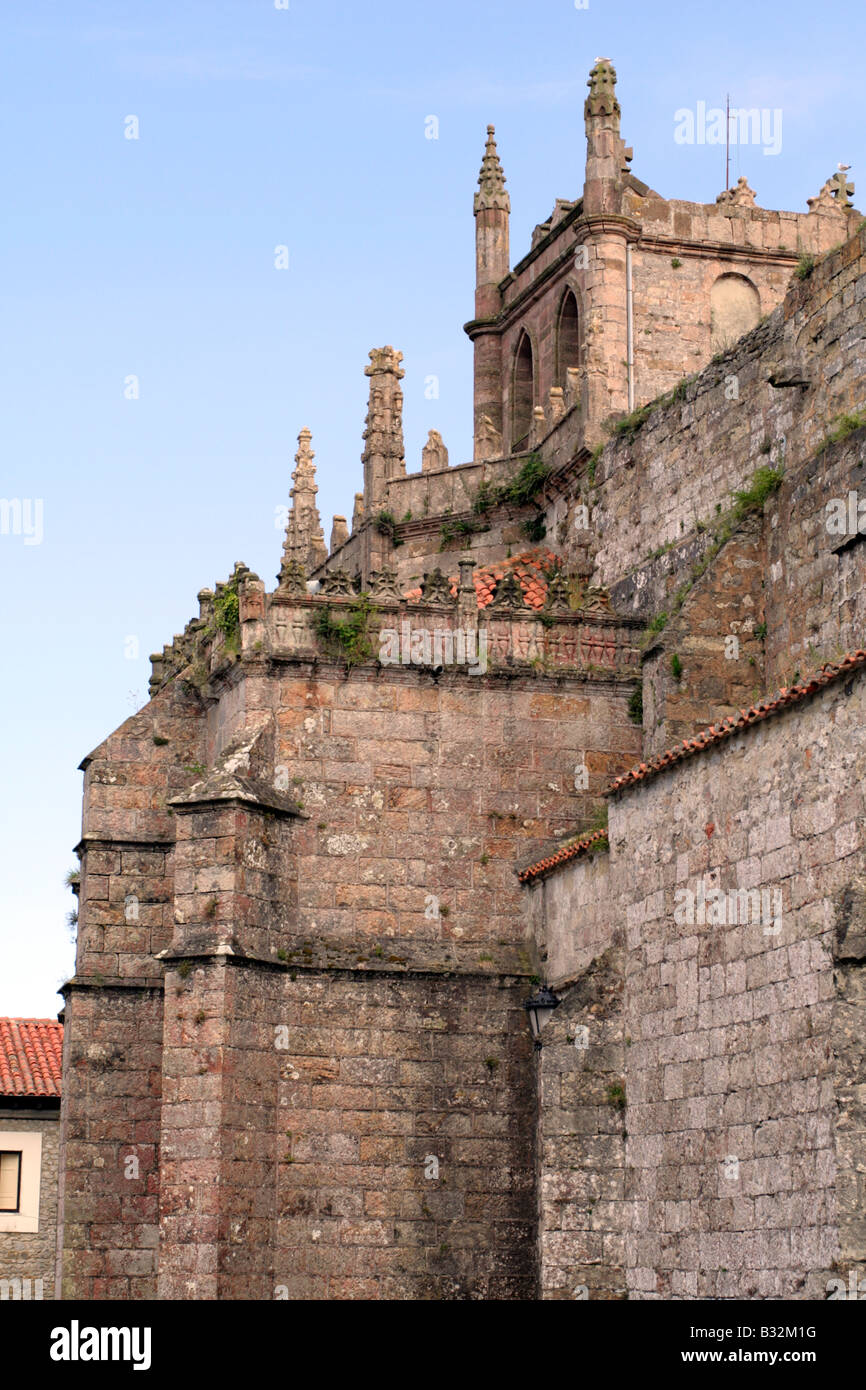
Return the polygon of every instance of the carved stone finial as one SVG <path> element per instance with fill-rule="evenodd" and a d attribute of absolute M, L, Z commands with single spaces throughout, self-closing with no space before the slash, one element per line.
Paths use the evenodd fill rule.
<path fill-rule="evenodd" d="M 321 584 L 321 594 L 330 597 L 352 597 L 356 591 L 354 577 L 341 568 L 327 571 L 322 577 Z"/>
<path fill-rule="evenodd" d="M 475 443 L 475 461 L 485 461 L 503 457 L 503 442 L 501 433 L 487 414 L 481 416 Z"/>
<path fill-rule="evenodd" d="M 335 514 L 333 517 L 330 544 L 330 553 L 334 553 L 339 548 L 348 540 L 349 536 L 348 528 L 345 516 Z"/>
<path fill-rule="evenodd" d="M 478 181 L 479 189 L 474 198 L 474 210 L 476 214 L 484 208 L 498 208 L 510 213 L 510 197 L 505 188 L 506 179 L 498 155 L 495 139 L 495 131 L 493 125 L 488 125 L 486 145 Z"/>
<path fill-rule="evenodd" d="M 524 599 L 522 587 L 519 580 L 513 571 L 509 571 L 498 581 L 490 606 L 494 608 L 516 608 L 524 606 Z"/>
<path fill-rule="evenodd" d="M 586 118 L 605 115 L 614 115 L 618 118 L 621 113 L 615 90 L 616 84 L 616 71 L 608 58 L 597 58 L 586 83 L 590 90 L 585 102 L 584 114 Z"/>
<path fill-rule="evenodd" d="M 422 450 L 422 473 L 446 468 L 448 464 L 448 451 L 439 432 L 431 429 L 428 434 L 428 440 Z"/>
<path fill-rule="evenodd" d="M 317 487 L 315 479 L 314 453 L 310 447 L 312 435 L 308 428 L 303 428 L 298 435 L 298 450 L 295 456 L 296 467 L 292 474 L 293 486 L 290 491 L 291 507 L 284 541 L 281 571 L 289 561 L 294 560 L 309 568 L 315 568 L 327 558 L 327 551 L 316 501 Z"/>
<path fill-rule="evenodd" d="M 152 670 L 148 685 L 148 692 L 151 698 L 157 693 L 163 682 L 165 675 L 165 669 L 164 660 L 162 654 L 151 654 L 150 659 Z"/>
<path fill-rule="evenodd" d="M 752 207 L 756 205 L 756 193 L 749 185 L 746 176 L 740 176 L 736 186 L 725 190 L 717 196 L 716 203 L 737 206 Z"/>
<path fill-rule="evenodd" d="M 308 593 L 304 567 L 300 561 L 292 559 L 283 562 L 279 577 L 279 587 L 281 591 L 294 597 L 307 597 Z"/>
<path fill-rule="evenodd" d="M 582 607 L 589 612 L 612 612 L 610 597 L 606 589 L 602 587 L 590 586 L 586 590 Z"/>
<path fill-rule="evenodd" d="M 356 533 L 363 522 L 364 517 L 363 492 L 359 492 L 354 494 L 354 504 L 352 520 L 352 534 Z"/>
<path fill-rule="evenodd" d="M 817 196 L 806 200 L 811 212 L 848 209 L 853 206 L 851 198 L 855 191 L 855 185 L 847 181 L 847 174 L 845 170 L 838 170 L 825 183 Z"/>
<path fill-rule="evenodd" d="M 366 375 L 371 377 L 379 373 L 391 373 L 401 380 L 404 376 L 404 372 L 400 366 L 403 359 L 403 353 L 396 350 L 389 345 L 379 349 L 374 349 L 369 352 L 370 363 L 364 370 Z"/>
<path fill-rule="evenodd" d="M 293 479 L 298 486 L 306 485 L 313 487 L 316 492 L 315 482 L 315 467 L 313 462 L 315 455 L 311 448 L 312 435 L 309 428 L 305 427 L 298 434 L 298 450 L 295 456 L 296 468 L 292 475 Z"/>
<path fill-rule="evenodd" d="M 566 372 L 565 405 L 568 410 L 581 403 L 581 370 L 577 367 L 567 367 Z"/>
<path fill-rule="evenodd" d="M 451 592 L 451 581 L 438 567 L 425 575 L 421 585 L 423 601 L 427 603 L 454 603 L 454 598 Z"/>
<path fill-rule="evenodd" d="M 368 590 L 372 598 L 400 601 L 402 596 L 398 582 L 398 572 L 393 569 L 386 569 L 370 571 Z"/>
<path fill-rule="evenodd" d="M 562 387 L 551 387 L 549 392 L 548 419 L 548 427 L 551 428 L 563 417 L 566 411 L 565 393 Z"/>
<path fill-rule="evenodd" d="M 570 610 L 569 597 L 569 588 L 566 578 L 561 574 L 552 574 L 548 580 L 546 608 L 553 612 L 566 612 Z"/>
<path fill-rule="evenodd" d="M 545 436 L 547 431 L 547 427 L 544 408 L 540 406 L 534 406 L 532 414 L 532 421 L 530 430 L 529 447 L 535 447 Z"/>

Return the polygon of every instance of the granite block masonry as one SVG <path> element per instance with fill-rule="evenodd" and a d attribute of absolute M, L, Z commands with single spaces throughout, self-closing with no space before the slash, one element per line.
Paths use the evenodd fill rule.
<path fill-rule="evenodd" d="M 666 200 L 631 174 L 612 64 L 599 58 L 588 79 L 584 193 L 557 201 L 521 262 L 509 266 L 509 194 L 491 126 L 476 194 L 475 419 L 473 459 L 453 465 L 436 430 L 411 468 L 402 426 L 402 354 L 389 345 L 370 352 L 362 489 L 332 527 L 329 553 L 317 507 L 311 430 L 300 430 L 280 574 L 273 590 L 243 564 L 199 598 L 199 614 L 154 658 L 149 703 L 85 757 L 78 957 L 66 994 L 59 1292 L 79 1298 L 250 1299 L 827 1298 L 830 1280 L 866 1275 L 864 1074 L 864 554 L 862 537 L 826 527 L 827 503 L 866 492 L 866 233 L 846 191 L 827 187 L 804 213 L 768 212 L 740 184 L 709 205 Z M 523 1004 L 540 981 L 561 1001 L 534 1050 Z"/>

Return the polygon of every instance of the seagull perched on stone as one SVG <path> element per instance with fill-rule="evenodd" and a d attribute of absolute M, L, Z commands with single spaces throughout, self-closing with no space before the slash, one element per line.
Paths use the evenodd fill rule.
<path fill-rule="evenodd" d="M 841 172 L 847 172 L 851 168 L 850 164 L 837 163 L 837 169 Z"/>

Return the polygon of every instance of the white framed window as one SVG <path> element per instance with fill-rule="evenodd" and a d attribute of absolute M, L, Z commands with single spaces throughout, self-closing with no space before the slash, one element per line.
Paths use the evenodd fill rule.
<path fill-rule="evenodd" d="M 37 1131 L 7 1131 L 0 1129 L 0 1232 L 36 1233 L 39 1229 L 39 1206 L 40 1200 L 42 1135 Z"/>

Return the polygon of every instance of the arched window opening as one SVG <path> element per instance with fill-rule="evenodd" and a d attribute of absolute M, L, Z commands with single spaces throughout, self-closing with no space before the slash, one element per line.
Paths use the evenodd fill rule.
<path fill-rule="evenodd" d="M 557 324 L 556 347 L 556 384 L 564 389 L 568 386 L 568 368 L 577 368 L 580 364 L 579 318 L 576 296 L 572 290 L 568 288 L 561 302 Z"/>
<path fill-rule="evenodd" d="M 518 452 L 527 447 L 532 423 L 532 414 L 534 402 L 534 367 L 532 346 L 529 336 L 524 331 L 519 344 L 515 360 L 513 380 L 512 441 L 512 452 Z"/>

